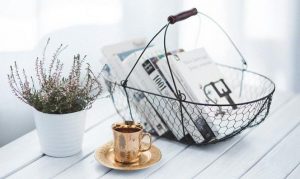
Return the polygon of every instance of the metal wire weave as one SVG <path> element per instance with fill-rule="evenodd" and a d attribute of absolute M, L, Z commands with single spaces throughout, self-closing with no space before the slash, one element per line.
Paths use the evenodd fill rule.
<path fill-rule="evenodd" d="M 176 121 L 172 115 L 175 113 L 176 117 L 181 118 L 180 103 L 187 109 L 182 112 L 187 113 L 183 117 L 189 116 L 189 119 L 183 119 L 183 121 L 190 120 L 194 122 L 198 119 L 199 116 L 203 117 L 209 121 L 208 124 L 213 130 L 217 137 L 212 140 L 203 142 L 202 144 L 215 143 L 233 137 L 245 129 L 260 124 L 268 116 L 273 94 L 275 90 L 275 86 L 273 82 L 267 78 L 259 74 L 249 71 L 245 71 L 244 77 L 247 82 L 243 87 L 242 101 L 236 104 L 238 108 L 233 110 L 231 106 L 227 104 L 205 104 L 188 101 L 180 101 L 178 99 L 160 95 L 130 87 L 126 87 L 129 102 L 131 106 L 132 113 L 131 114 L 134 119 L 148 118 L 144 121 L 154 119 L 156 115 L 163 119 L 162 115 L 173 120 L 173 126 L 168 127 L 177 129 L 177 131 L 186 137 L 179 141 L 186 143 L 194 143 L 192 134 L 184 135 L 183 127 L 188 129 L 195 126 L 189 126 L 188 122 L 183 123 Z M 132 119 L 128 112 L 128 105 L 126 96 L 122 85 L 111 81 L 107 81 L 110 90 L 109 90 L 114 104 L 121 117 L 126 121 Z M 239 80 L 241 73 L 241 69 L 234 68 L 229 66 L 219 65 L 219 67 L 228 83 L 233 86 L 239 86 Z M 144 104 L 135 105 L 135 95 L 144 95 L 147 100 L 143 101 Z M 163 136 L 176 140 L 176 138 L 170 133 L 168 133 Z M 163 105 L 168 102 L 172 104 L 172 109 L 171 107 Z M 193 129 L 197 132 L 196 128 Z"/>

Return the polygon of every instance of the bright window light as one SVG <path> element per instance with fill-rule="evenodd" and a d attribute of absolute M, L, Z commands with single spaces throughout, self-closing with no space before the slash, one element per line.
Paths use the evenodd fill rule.
<path fill-rule="evenodd" d="M 77 0 L 29 0 L 25 1 L 15 0 L 0 0 L 0 22 L 1 26 L 0 31 L 0 52 L 15 51 L 24 51 L 33 49 L 36 45 L 41 37 L 50 32 L 72 26 L 92 24 L 95 25 L 104 25 L 117 23 L 121 21 L 122 15 L 122 5 L 120 0 L 91 0 L 87 1 Z"/>

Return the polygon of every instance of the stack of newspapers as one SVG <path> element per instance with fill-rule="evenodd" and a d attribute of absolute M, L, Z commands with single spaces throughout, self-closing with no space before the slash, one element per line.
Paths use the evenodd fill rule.
<path fill-rule="evenodd" d="M 203 47 L 189 51 L 185 51 L 182 49 L 176 49 L 167 53 L 170 65 L 176 85 L 176 89 L 185 95 L 187 101 L 206 104 L 230 104 L 231 110 L 236 110 L 235 99 L 231 88 L 219 71 L 216 65 Z M 170 133 L 178 140 L 182 140 L 185 136 L 189 136 L 195 143 L 200 143 L 223 137 L 224 133 L 220 132 L 221 128 L 208 116 L 200 113 L 205 113 L 205 109 L 200 107 L 195 107 L 196 105 L 183 105 L 182 115 L 180 109 L 174 110 L 175 105 L 178 101 L 166 98 L 159 101 L 154 100 L 149 101 L 148 94 L 139 91 L 135 91 L 134 98 L 132 107 L 146 108 L 140 115 L 141 117 L 140 121 L 144 126 L 146 131 L 154 131 L 159 136 Z M 155 46 L 151 46 L 145 52 L 133 71 L 128 81 L 127 85 L 132 87 L 164 96 L 175 98 L 177 93 L 170 72 L 164 50 Z M 107 64 L 109 71 L 118 82 L 124 80 L 136 62 L 146 45 L 146 40 L 142 38 L 103 47 L 103 53 L 107 60 Z M 194 117 L 188 112 L 193 110 Z M 216 110 L 214 116 L 219 115 Z"/>

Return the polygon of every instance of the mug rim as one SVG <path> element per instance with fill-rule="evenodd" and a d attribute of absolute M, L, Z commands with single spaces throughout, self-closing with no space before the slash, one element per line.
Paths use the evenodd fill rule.
<path fill-rule="evenodd" d="M 129 124 L 125 124 L 125 122 L 116 122 L 112 124 L 112 130 L 119 133 L 125 133 L 129 134 L 138 133 L 143 131 L 143 126 L 139 123 Z M 127 126 L 129 129 L 130 127 L 133 128 L 133 127 L 130 126 L 137 126 L 133 129 L 135 129 L 139 128 L 139 130 L 134 132 L 121 132 L 117 130 L 116 131 L 116 127 L 119 125 L 120 126 Z"/>

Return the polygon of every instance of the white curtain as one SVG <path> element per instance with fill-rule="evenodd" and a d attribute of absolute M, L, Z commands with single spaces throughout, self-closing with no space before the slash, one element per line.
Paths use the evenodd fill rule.
<path fill-rule="evenodd" d="M 16 138 L 33 129 L 33 124 L 30 109 L 14 97 L 9 90 L 6 77 L 9 70 L 9 66 L 16 59 L 21 66 L 32 68 L 30 60 L 34 59 L 34 55 L 28 53 L 34 49 L 40 52 L 48 36 L 55 37 L 52 41 L 53 45 L 63 43 L 71 44 L 72 49 L 68 50 L 69 56 L 78 52 L 88 54 L 89 58 L 95 61 L 99 60 L 101 46 L 135 37 L 145 36 L 149 38 L 153 36 L 159 28 L 167 22 L 166 18 L 172 14 L 195 7 L 200 11 L 209 15 L 219 22 L 228 32 L 241 50 L 248 61 L 249 69 L 266 75 L 275 81 L 278 89 L 300 92 L 300 48 L 300 13 L 300 0 L 181 0 L 44 0 L 0 0 L 0 99 L 0 146 Z M 239 58 L 222 35 L 215 28 L 212 24 L 206 23 L 203 18 L 192 18 L 170 27 L 167 42 L 169 49 L 180 47 L 187 49 L 195 48 L 205 41 L 211 51 L 211 55 L 217 62 L 239 65 Z M 206 33 L 202 39 L 197 40 L 199 27 L 201 31 Z M 155 44 L 162 44 L 161 38 Z"/>
<path fill-rule="evenodd" d="M 300 0 L 246 0 L 242 1 L 238 0 L 226 0 L 226 1 L 212 0 L 208 1 L 204 0 L 194 0 L 192 1 L 184 1 L 184 8 L 197 7 L 198 10 L 210 15 L 222 25 L 240 48 L 247 60 L 250 70 L 256 71 L 269 77 L 275 81 L 277 89 L 296 92 L 300 92 L 300 73 L 298 68 L 300 68 L 300 54 L 299 50 L 300 42 Z M 212 37 L 209 43 L 214 49 L 212 56 L 214 56 L 223 63 L 230 63 L 233 58 L 238 63 L 236 54 L 232 56 L 228 56 L 230 48 L 224 45 L 226 40 L 216 37 L 213 27 L 207 35 Z M 192 48 L 194 44 L 191 40 L 196 36 L 198 28 L 196 22 L 192 20 L 181 27 L 179 35 L 179 45 L 181 45 Z M 225 53 L 227 58 L 223 58 Z"/>
<path fill-rule="evenodd" d="M 61 29 L 77 25 L 85 25 L 89 24 L 102 25 L 114 24 L 120 22 L 122 18 L 122 9 L 120 0 L 90 0 L 86 1 L 78 0 L 6 0 L 0 0 L 0 22 L 1 26 L 0 31 L 0 52 L 15 51 L 20 51 L 33 49 L 38 42 L 45 34 Z"/>

